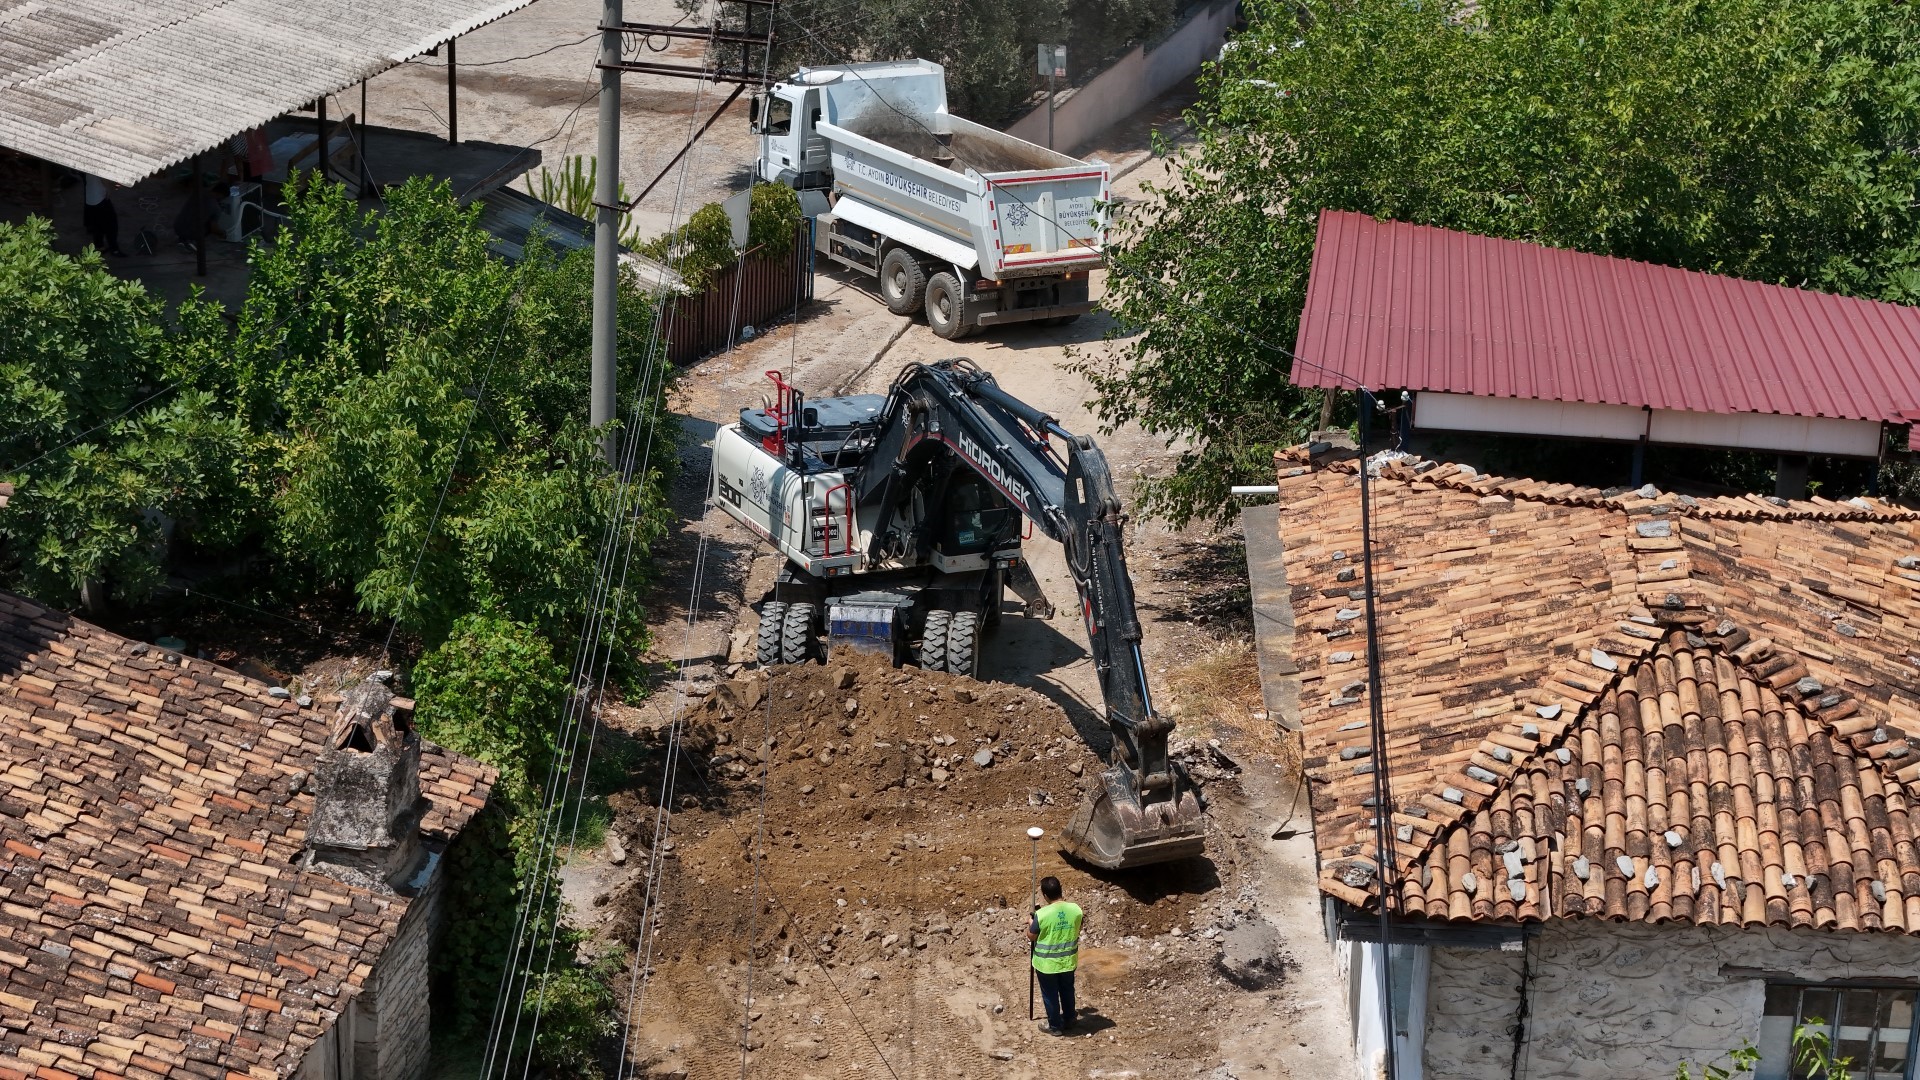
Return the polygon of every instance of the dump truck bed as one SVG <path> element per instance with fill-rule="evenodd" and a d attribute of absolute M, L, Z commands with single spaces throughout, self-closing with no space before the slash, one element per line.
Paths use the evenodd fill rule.
<path fill-rule="evenodd" d="M 874 213 L 898 220 L 884 231 L 922 231 L 925 250 L 995 279 L 1089 270 L 1102 265 L 1104 234 L 1098 206 L 1108 197 L 1108 166 L 1084 162 L 958 117 L 942 114 L 928 122 L 890 111 L 869 109 L 845 127 L 823 121 L 818 129 L 831 148 L 835 188 L 842 198 L 835 213 L 875 228 Z M 927 130 L 945 128 L 944 139 Z"/>

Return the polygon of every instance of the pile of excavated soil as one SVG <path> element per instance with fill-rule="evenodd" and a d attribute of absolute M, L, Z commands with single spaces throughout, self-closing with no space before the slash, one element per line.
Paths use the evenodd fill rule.
<path fill-rule="evenodd" d="M 660 845 L 662 873 L 633 1057 L 650 1077 L 738 1075 L 784 1078 L 901 1077 L 1197 1075 L 1210 1069 L 1205 1010 L 1222 980 L 1220 930 L 1253 906 L 1235 869 L 1239 844 L 1216 831 L 1206 860 L 1099 877 L 1065 861 L 1058 834 L 1101 765 L 1053 702 L 1025 689 L 909 669 L 850 654 L 823 665 L 781 667 L 722 682 L 689 713 L 669 841 Z M 1087 913 L 1080 985 L 1081 1033 L 1067 1038 L 1047 1038 L 1028 1020 L 1025 924 L 1035 849 L 1024 832 L 1036 824 L 1049 834 L 1037 847 L 1040 875 L 1054 874 Z M 599 900 L 610 936 L 631 942 L 640 924 L 657 796 L 644 792 L 619 808 L 614 835 L 626 851 L 626 882 Z"/>

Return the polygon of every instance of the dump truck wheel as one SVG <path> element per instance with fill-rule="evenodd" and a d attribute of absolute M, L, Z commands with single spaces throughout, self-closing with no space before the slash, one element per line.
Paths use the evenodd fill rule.
<path fill-rule="evenodd" d="M 922 308 L 926 283 L 925 271 L 917 259 L 905 248 L 894 247 L 885 255 L 880 268 L 880 294 L 889 310 L 896 315 L 912 315 Z"/>
<path fill-rule="evenodd" d="M 934 275 L 928 280 L 925 291 L 925 309 L 929 325 L 937 337 L 948 340 L 958 340 L 974 330 L 973 314 L 969 309 L 964 285 L 952 274 L 944 271 Z"/>
<path fill-rule="evenodd" d="M 769 601 L 762 605 L 756 645 L 756 658 L 759 665 L 764 667 L 782 662 L 781 649 L 783 626 L 788 613 L 788 604 L 780 601 Z"/>

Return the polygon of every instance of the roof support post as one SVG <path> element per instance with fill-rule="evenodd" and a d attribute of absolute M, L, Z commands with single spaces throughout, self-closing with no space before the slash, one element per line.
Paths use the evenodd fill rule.
<path fill-rule="evenodd" d="M 206 277 L 208 272 L 206 251 L 208 246 L 209 224 L 206 214 L 207 195 L 204 182 L 205 153 L 194 155 L 191 161 L 190 197 L 193 201 L 193 209 L 188 218 L 193 223 L 195 234 L 193 244 L 196 257 L 196 277 Z"/>
<path fill-rule="evenodd" d="M 621 44 L 622 0 L 603 0 L 599 65 L 601 78 L 594 201 L 595 207 L 590 419 L 593 428 L 604 429 L 615 414 L 618 255 L 620 223 L 619 194 L 619 129 L 621 106 Z M 602 436 L 603 453 L 611 466 L 617 464 L 616 447 L 609 431 Z"/>
<path fill-rule="evenodd" d="M 456 144 L 460 141 L 458 131 L 458 118 L 456 37 L 447 41 L 447 79 L 449 143 Z"/>
<path fill-rule="evenodd" d="M 316 112 L 318 161 L 319 176 L 323 179 L 330 176 L 330 168 L 328 146 L 327 113 L 327 96 L 323 93 L 317 100 Z"/>
<path fill-rule="evenodd" d="M 358 121 L 357 159 L 360 165 L 360 177 L 359 192 L 361 198 L 365 198 L 372 187 L 372 180 L 370 166 L 368 159 L 367 122 L 367 82 L 363 79 L 360 89 L 360 105 Z"/>

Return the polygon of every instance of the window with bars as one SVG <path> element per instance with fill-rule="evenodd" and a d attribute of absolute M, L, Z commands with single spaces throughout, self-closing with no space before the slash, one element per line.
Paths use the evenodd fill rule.
<path fill-rule="evenodd" d="M 1916 1040 L 1916 996 L 1920 989 L 1912 985 L 1817 984 L 1776 982 L 1767 984 L 1759 1045 L 1761 1060 L 1754 1080 L 1813 1080 L 1793 1065 L 1792 1034 L 1803 1023 L 1827 1032 L 1835 1056 L 1852 1062 L 1844 1074 L 1847 1080 L 1917 1080 L 1911 1050 Z"/>

